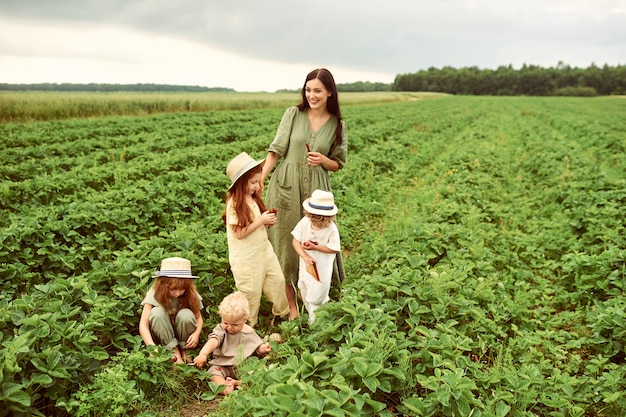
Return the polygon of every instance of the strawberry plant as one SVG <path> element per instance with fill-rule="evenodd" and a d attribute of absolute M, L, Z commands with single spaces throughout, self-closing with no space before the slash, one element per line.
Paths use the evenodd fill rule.
<path fill-rule="evenodd" d="M 626 187 L 624 101 L 611 98 L 445 97 L 438 99 L 343 107 L 349 135 L 349 157 L 345 169 L 331 175 L 347 275 L 346 282 L 333 284 L 330 303 L 320 309 L 315 324 L 308 326 L 305 317 L 273 328 L 285 338 L 266 359 L 251 359 L 242 366 L 242 388 L 221 402 L 230 415 L 260 415 L 583 416 L 624 415 L 626 325 L 624 321 Z M 189 257 L 204 304 L 205 336 L 217 322 L 216 304 L 234 288 L 221 216 L 228 179 L 224 171 L 228 160 L 242 150 L 263 158 L 284 109 L 269 109 L 158 114 L 139 117 L 119 116 L 0 124 L 0 179 L 0 274 L 4 279 L 0 302 L 0 415 L 157 415 L 161 404 L 179 405 L 190 399 L 215 400 L 219 387 L 210 384 L 207 372 L 184 366 L 172 368 L 165 353 L 150 356 L 141 346 L 137 330 L 142 298 L 152 283 L 154 270 L 165 256 Z M 270 331 L 262 320 L 258 331 Z"/>

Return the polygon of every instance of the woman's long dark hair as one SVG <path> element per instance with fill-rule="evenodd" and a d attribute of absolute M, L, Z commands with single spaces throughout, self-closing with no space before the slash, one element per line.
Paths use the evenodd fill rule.
<path fill-rule="evenodd" d="M 335 134 L 335 139 L 334 143 L 336 146 L 341 144 L 342 140 L 342 126 L 343 128 L 341 113 L 338 98 L 337 88 L 333 76 L 330 71 L 324 68 L 319 68 L 310 72 L 307 76 L 301 91 L 302 101 L 297 107 L 301 111 L 310 108 L 309 104 L 306 98 L 306 83 L 311 80 L 318 79 L 323 83 L 325 87 L 331 94 L 327 101 L 327 109 L 332 115 L 336 116 L 338 122 Z"/>

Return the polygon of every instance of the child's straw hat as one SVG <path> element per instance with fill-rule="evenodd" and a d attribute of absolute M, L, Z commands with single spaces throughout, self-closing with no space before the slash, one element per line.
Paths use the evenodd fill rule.
<path fill-rule="evenodd" d="M 258 166 L 264 164 L 265 159 L 257 161 L 250 157 L 246 152 L 242 152 L 233 159 L 229 163 L 226 169 L 227 174 L 231 180 L 231 184 L 228 189 L 229 190 L 231 189 L 238 179 L 242 177 L 245 173 Z"/>
<path fill-rule="evenodd" d="M 185 278 L 194 279 L 199 277 L 192 275 L 191 270 L 191 264 L 190 260 L 184 258 L 176 257 L 172 257 L 170 258 L 166 258 L 162 260 L 160 269 L 155 273 L 155 277 Z"/>
<path fill-rule="evenodd" d="M 336 214 L 338 210 L 337 206 L 334 203 L 334 195 L 330 192 L 317 189 L 312 193 L 311 197 L 305 200 L 302 204 L 304 209 L 308 212 L 312 214 L 320 215 L 325 216 L 331 216 Z"/>

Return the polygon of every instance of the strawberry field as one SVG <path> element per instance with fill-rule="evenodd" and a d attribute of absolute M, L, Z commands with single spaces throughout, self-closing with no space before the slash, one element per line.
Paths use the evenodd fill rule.
<path fill-rule="evenodd" d="M 284 110 L 276 108 L 0 123 L 0 278 L 0 416 L 146 416 L 171 415 L 190 401 L 213 405 L 201 415 L 246 416 L 623 416 L 626 412 L 626 100 L 618 98 L 449 97 L 391 103 L 346 105 L 342 109 L 348 127 L 349 149 L 347 168 L 331 175 L 348 279 L 332 288 L 332 302 L 320 309 L 314 326 L 303 319 L 269 327 L 269 317 L 262 318 L 258 333 L 280 332 L 284 339 L 265 360 L 252 359 L 241 365 L 243 387 L 226 399 L 215 401 L 217 389 L 204 370 L 170 364 L 168 352 L 151 355 L 143 348 L 137 329 L 143 297 L 162 258 L 172 256 L 189 257 L 205 305 L 203 341 L 218 320 L 216 304 L 233 289 L 221 212 L 229 180 L 224 171 L 228 161 L 241 151 L 263 158 Z"/>

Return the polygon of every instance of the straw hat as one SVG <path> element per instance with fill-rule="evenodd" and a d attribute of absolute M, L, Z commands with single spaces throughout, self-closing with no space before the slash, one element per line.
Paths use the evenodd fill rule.
<path fill-rule="evenodd" d="M 332 193 L 327 191 L 319 190 L 320 189 L 313 191 L 313 192 L 310 198 L 306 199 L 302 204 L 303 208 L 308 212 L 312 214 L 320 215 L 325 216 L 331 216 L 336 214 L 338 210 L 337 206 L 334 203 L 334 197 Z"/>
<path fill-rule="evenodd" d="M 162 260 L 160 269 L 155 273 L 155 277 L 185 278 L 194 279 L 199 277 L 192 275 L 191 270 L 191 264 L 190 260 L 184 258 L 176 257 L 172 257 L 170 258 L 166 258 Z"/>
<path fill-rule="evenodd" d="M 226 169 L 227 174 L 231 180 L 231 184 L 228 189 L 229 191 L 240 177 L 252 169 L 260 165 L 262 166 L 264 164 L 265 160 L 256 161 L 245 152 L 242 152 L 233 159 L 229 163 Z"/>

